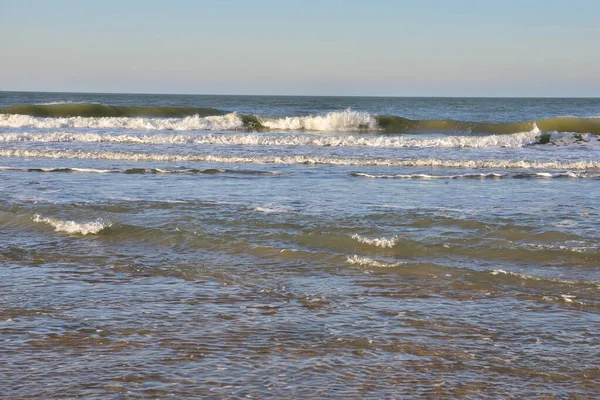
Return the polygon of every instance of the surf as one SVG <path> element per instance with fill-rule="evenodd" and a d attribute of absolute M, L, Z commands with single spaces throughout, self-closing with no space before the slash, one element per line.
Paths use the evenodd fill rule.
<path fill-rule="evenodd" d="M 492 134 L 501 135 L 532 131 L 537 129 L 547 132 L 561 132 L 600 135 L 600 118 L 596 117 L 585 118 L 581 117 L 563 116 L 526 121 L 506 122 L 464 121 L 448 119 L 411 119 L 396 115 L 381 115 L 349 109 L 313 115 L 272 118 L 233 111 L 225 111 L 214 108 L 141 106 L 136 107 L 107 105 L 90 103 L 61 103 L 39 105 L 21 104 L 0 108 L 0 128 L 21 128 L 25 127 L 40 128 L 109 128 L 151 130 L 231 130 L 275 132 L 279 131 L 324 132 L 361 132 L 391 134 L 414 133 L 448 133 L 459 132 L 473 134 Z"/>
<path fill-rule="evenodd" d="M 478 136 L 452 135 L 432 138 L 425 136 L 350 135 L 326 135 L 292 134 L 280 135 L 251 133 L 229 134 L 131 134 L 120 134 L 89 132 L 84 133 L 63 131 L 55 132 L 16 132 L 0 133 L 0 142 L 37 142 L 41 143 L 60 142 L 104 143 L 147 145 L 214 145 L 259 146 L 356 147 L 385 148 L 519 148 L 541 143 L 545 137 L 538 129 L 509 135 L 494 135 Z M 554 133 L 547 136 L 547 143 L 568 145 L 577 141 L 592 142 L 590 135 L 584 134 L 576 138 L 571 134 Z M 227 121 L 221 120 L 223 126 L 227 126 Z M 236 125 L 235 120 L 230 123 Z"/>
<path fill-rule="evenodd" d="M 198 162 L 244 164 L 266 164 L 289 165 L 299 164 L 310 165 L 372 166 L 421 167 L 468 169 L 539 169 L 562 170 L 595 170 L 600 169 L 600 161 L 594 160 L 562 161 L 546 161 L 519 159 L 465 159 L 461 158 L 453 159 L 427 158 L 379 158 L 311 156 L 301 155 L 273 155 L 263 156 L 241 155 L 202 154 L 156 153 L 57 149 L 41 149 L 1 148 L 0 157 L 64 159 L 117 160 L 143 162 Z"/>

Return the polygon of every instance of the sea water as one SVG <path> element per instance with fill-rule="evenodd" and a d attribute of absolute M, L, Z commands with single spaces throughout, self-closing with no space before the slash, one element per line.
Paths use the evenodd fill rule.
<path fill-rule="evenodd" d="M 592 398 L 600 396 L 600 99 L 398 98 L 245 96 L 201 96 L 0 92 L 0 378 L 6 398 L 366 398 L 488 398 L 559 397 Z"/>

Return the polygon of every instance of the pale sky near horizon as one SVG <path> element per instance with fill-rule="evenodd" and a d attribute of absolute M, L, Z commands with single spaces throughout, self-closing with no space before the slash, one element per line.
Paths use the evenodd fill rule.
<path fill-rule="evenodd" d="M 0 0 L 0 90 L 162 93 L 419 96 L 565 96 L 600 97 L 600 1 L 592 0 L 520 0 L 485 1 L 401 0 L 303 0 L 203 0 L 119 0 L 88 1 L 76 0 Z"/>

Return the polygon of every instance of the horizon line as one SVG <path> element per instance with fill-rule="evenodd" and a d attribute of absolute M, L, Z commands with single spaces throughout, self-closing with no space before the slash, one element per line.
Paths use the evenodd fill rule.
<path fill-rule="evenodd" d="M 240 94 L 218 93 L 187 93 L 143 92 L 118 92 L 110 91 L 106 92 L 94 91 L 56 91 L 14 90 L 0 90 L 0 93 L 37 93 L 60 94 L 71 94 L 126 95 L 149 95 L 182 96 L 222 96 L 255 97 L 337 97 L 374 98 L 483 98 L 489 98 L 508 99 L 512 98 L 529 99 L 600 99 L 600 96 L 533 96 L 525 95 L 506 96 L 456 95 L 357 95 L 359 94 L 351 95 L 307 94 Z"/>

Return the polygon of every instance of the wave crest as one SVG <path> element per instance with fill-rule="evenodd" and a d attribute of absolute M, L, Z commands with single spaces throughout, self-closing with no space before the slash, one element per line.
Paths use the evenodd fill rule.
<path fill-rule="evenodd" d="M 379 261 L 366 257 L 359 257 L 358 255 L 354 255 L 351 257 L 347 257 L 346 261 L 348 264 L 362 267 L 383 268 L 393 268 L 398 267 L 402 265 L 401 263 L 388 263 Z"/>
<path fill-rule="evenodd" d="M 202 117 L 197 115 L 181 118 L 151 118 L 137 117 L 133 118 L 125 117 L 75 117 L 43 118 L 26 115 L 20 115 L 0 114 L 0 128 L 42 128 L 47 129 L 70 128 L 115 129 L 160 130 L 178 130 L 182 131 L 193 130 L 221 131 L 228 130 L 238 130 L 246 126 L 243 117 L 236 112 L 224 115 Z"/>
<path fill-rule="evenodd" d="M 32 217 L 34 222 L 45 223 L 53 227 L 56 232 L 64 232 L 70 234 L 77 234 L 81 235 L 96 234 L 109 227 L 112 226 L 112 222 L 102 220 L 100 218 L 94 221 L 85 223 L 79 223 L 74 221 L 64 220 L 53 218 L 42 217 L 40 214 L 36 214 Z"/>
<path fill-rule="evenodd" d="M 260 125 L 271 130 L 314 131 L 349 131 L 351 132 L 364 130 L 375 131 L 380 129 L 375 116 L 366 112 L 353 111 L 349 109 L 341 112 L 331 112 L 324 115 L 310 116 L 298 116 L 273 119 L 261 118 L 257 118 Z"/>
<path fill-rule="evenodd" d="M 350 237 L 360 243 L 374 246 L 384 248 L 392 248 L 396 245 L 399 240 L 396 236 L 389 238 L 370 238 L 361 236 L 357 234 L 355 234 Z"/>

